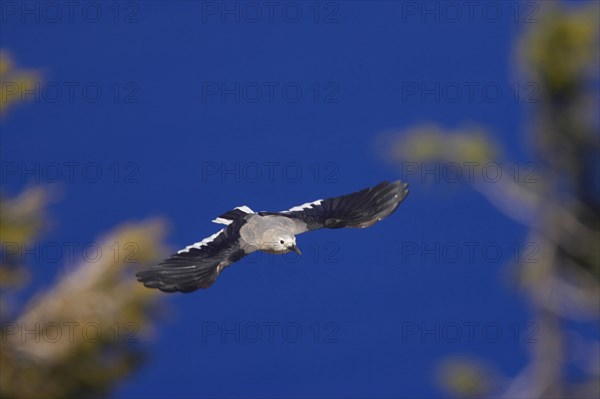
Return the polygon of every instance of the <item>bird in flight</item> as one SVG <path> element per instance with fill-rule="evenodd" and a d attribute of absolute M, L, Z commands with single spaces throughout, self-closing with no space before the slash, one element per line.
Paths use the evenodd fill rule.
<path fill-rule="evenodd" d="M 400 181 L 390 182 L 385 181 L 375 186 L 346 195 L 310 202 L 281 212 L 255 212 L 246 206 L 240 206 L 216 218 L 213 222 L 226 225 L 223 229 L 199 242 L 190 245 L 158 264 L 136 274 L 139 281 L 149 288 L 156 288 L 165 292 L 191 292 L 201 288 L 209 288 L 224 269 L 250 253 L 260 251 L 276 254 L 283 254 L 292 251 L 302 254 L 296 244 L 296 235 L 312 230 L 323 228 L 335 229 L 344 227 L 361 228 L 369 227 L 393 213 L 408 194 L 407 184 Z"/>

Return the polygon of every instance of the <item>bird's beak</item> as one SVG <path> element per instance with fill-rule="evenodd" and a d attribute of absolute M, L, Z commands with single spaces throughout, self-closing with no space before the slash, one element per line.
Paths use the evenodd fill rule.
<path fill-rule="evenodd" d="M 302 255 L 302 253 L 298 247 L 294 244 L 292 244 L 292 245 L 288 247 L 288 249 L 295 252 L 296 253 L 300 255 Z"/>

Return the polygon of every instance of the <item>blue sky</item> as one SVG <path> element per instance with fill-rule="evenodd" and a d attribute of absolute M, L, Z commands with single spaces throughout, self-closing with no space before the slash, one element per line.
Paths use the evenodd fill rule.
<path fill-rule="evenodd" d="M 165 1 L 76 3 L 72 12 L 61 2 L 55 10 L 33 1 L 28 13 L 20 2 L 2 1 L 1 47 L 11 53 L 20 67 L 40 70 L 45 80 L 40 97 L 18 107 L 2 123 L 2 162 L 46 168 L 52 163 L 76 165 L 75 180 L 59 179 L 64 198 L 50 209 L 56 220 L 51 240 L 89 242 L 123 221 L 164 215 L 172 222 L 168 242 L 177 249 L 218 230 L 209 220 L 236 206 L 247 205 L 256 210 L 279 210 L 320 198 L 343 194 L 402 176 L 374 150 L 377 134 L 433 121 L 452 129 L 471 123 L 485 124 L 516 162 L 528 161 L 521 129 L 530 105 L 514 98 L 514 91 L 525 83 L 515 70 L 515 41 L 532 11 L 516 3 L 492 2 L 470 10 L 462 3 L 452 10 L 442 2 L 286 2 L 264 3 Z M 436 397 L 442 394 L 434 379 L 435 365 L 447 355 L 478 355 L 495 363 L 501 372 L 514 376 L 524 365 L 529 344 L 511 335 L 530 321 L 524 302 L 510 286 L 508 268 L 516 245 L 523 245 L 526 231 L 499 213 L 465 184 L 429 183 L 409 178 L 411 194 L 392 217 L 367 230 L 318 231 L 298 238 L 302 258 L 264 255 L 244 260 L 225 271 L 210 290 L 167 298 L 174 315 L 160 323 L 156 340 L 149 345 L 150 362 L 117 389 L 114 397 Z M 34 278 L 34 287 L 48 287 L 61 265 L 40 263 Z M 33 182 L 30 176 L 3 176 L 3 188 L 13 193 Z M 454 263 L 439 250 L 458 246 L 463 252 Z M 501 251 L 492 262 L 481 249 L 488 243 Z M 497 342 L 481 331 L 488 324 L 502 333 Z M 477 242 L 474 258 L 469 260 L 464 242 Z M 498 101 L 490 101 L 483 87 L 500 90 Z M 475 325 L 475 339 L 466 339 L 466 325 Z M 422 85 L 437 94 L 406 91 Z M 449 334 L 458 324 L 462 336 L 454 341 Z M 88 181 L 93 170 L 100 170 L 98 181 Z M 433 248 L 440 259 L 421 250 Z"/>

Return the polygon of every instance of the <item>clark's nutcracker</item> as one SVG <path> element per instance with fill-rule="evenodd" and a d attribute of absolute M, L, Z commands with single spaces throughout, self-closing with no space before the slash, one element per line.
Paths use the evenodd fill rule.
<path fill-rule="evenodd" d="M 190 292 L 211 286 L 223 269 L 247 255 L 258 250 L 276 254 L 282 254 L 292 251 L 302 254 L 296 245 L 296 235 L 308 231 L 323 228 L 340 228 L 345 227 L 364 228 L 372 225 L 393 213 L 408 194 L 407 184 L 397 181 L 392 183 L 382 182 L 376 186 L 343 196 L 310 202 L 281 212 L 254 212 L 247 206 L 238 207 L 216 218 L 213 222 L 227 226 L 206 239 L 186 247 L 159 264 L 137 274 L 138 280 L 147 287 L 160 289 L 165 292 Z"/>

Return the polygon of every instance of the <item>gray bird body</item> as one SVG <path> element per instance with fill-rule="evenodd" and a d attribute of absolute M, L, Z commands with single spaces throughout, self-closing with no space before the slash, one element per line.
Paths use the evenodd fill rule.
<path fill-rule="evenodd" d="M 242 249 L 248 254 L 260 250 L 271 253 L 284 253 L 288 252 L 287 247 L 281 247 L 281 236 L 295 244 L 295 235 L 304 231 L 305 224 L 298 220 L 290 219 L 289 217 L 274 215 L 267 215 L 251 214 L 246 217 L 246 222 L 240 229 L 240 241 Z"/>
<path fill-rule="evenodd" d="M 359 228 L 369 227 L 393 213 L 408 194 L 407 184 L 398 181 L 390 183 L 383 182 L 376 186 L 343 196 L 314 201 L 279 212 L 255 212 L 246 206 L 238 207 L 216 218 L 213 222 L 226 225 L 222 230 L 203 240 L 186 247 L 159 264 L 137 273 L 138 280 L 148 287 L 157 288 L 166 292 L 190 292 L 211 286 L 223 269 L 247 255 L 258 250 L 270 253 L 281 254 L 293 251 L 302 254 L 296 245 L 296 235 L 311 230 L 323 228 L 335 229 L 344 227 Z"/>

